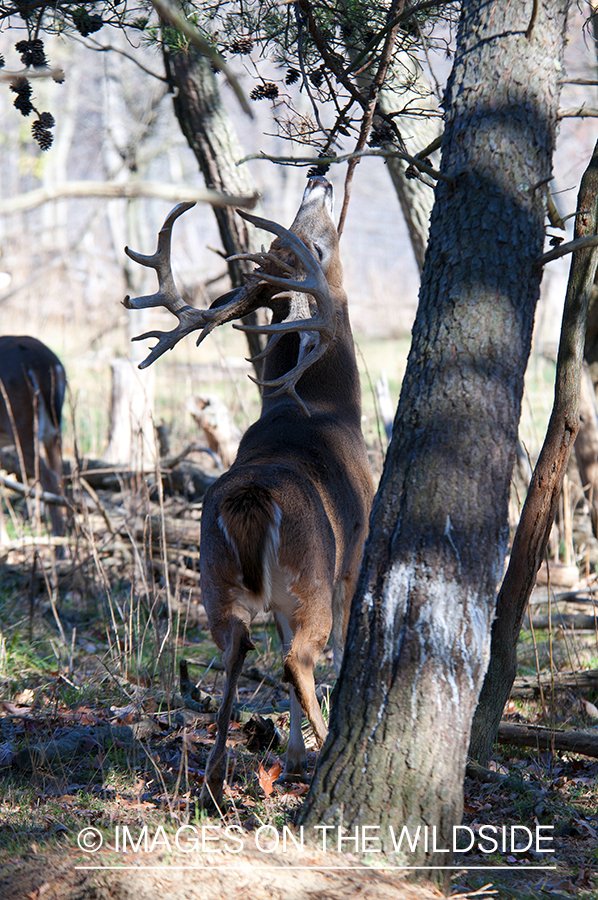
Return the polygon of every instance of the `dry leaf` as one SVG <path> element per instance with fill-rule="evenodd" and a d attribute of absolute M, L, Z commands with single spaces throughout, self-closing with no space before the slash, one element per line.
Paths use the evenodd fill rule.
<path fill-rule="evenodd" d="M 278 778 L 282 771 L 282 765 L 277 761 L 267 772 L 260 762 L 257 778 L 260 785 L 267 797 L 271 795 L 274 789 L 273 785 L 274 781 Z"/>

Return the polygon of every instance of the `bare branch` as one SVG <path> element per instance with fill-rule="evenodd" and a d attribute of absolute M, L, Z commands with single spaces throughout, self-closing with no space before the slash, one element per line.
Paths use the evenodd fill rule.
<path fill-rule="evenodd" d="M 64 70 L 60 67 L 46 68 L 48 67 L 35 67 L 33 68 L 27 67 L 19 71 L 15 72 L 4 70 L 0 71 L 0 81 L 7 82 L 12 82 L 19 79 L 24 78 L 28 80 L 51 78 L 58 83 L 62 83 L 65 79 Z"/>
<path fill-rule="evenodd" d="M 184 185 L 171 185 L 164 183 L 149 181 L 142 181 L 119 183 L 113 183 L 90 181 L 76 181 L 38 189 L 0 201 L 0 215 L 10 215 L 35 208 L 47 202 L 68 198 L 85 198 L 94 197 L 107 199 L 149 197 L 168 201 L 195 202 L 205 202 L 217 206 L 230 206 L 252 208 L 256 205 L 259 195 L 243 196 L 228 195 L 209 189 Z"/>
<path fill-rule="evenodd" d="M 76 39 L 87 49 L 97 52 L 112 52 L 120 55 L 134 63 L 139 68 L 144 72 L 153 78 L 168 84 L 168 80 L 165 76 L 151 70 L 147 67 L 131 53 L 117 46 L 110 44 L 101 44 L 93 38 L 88 36 L 86 40 L 79 39 L 75 36 Z"/>
<path fill-rule="evenodd" d="M 384 159 L 395 158 L 404 160 L 412 165 L 425 174 L 436 180 L 442 180 L 450 184 L 454 183 L 453 178 L 434 169 L 417 156 L 413 156 L 402 151 L 372 150 L 363 150 L 332 157 L 295 157 L 275 156 L 264 153 L 250 154 L 239 161 L 236 165 L 240 165 L 250 160 L 260 159 L 284 165 L 309 166 L 325 166 L 343 162 L 355 157 L 359 158 L 367 156 L 378 157 Z"/>
<path fill-rule="evenodd" d="M 560 110 L 558 114 L 558 119 L 577 117 L 581 118 L 590 117 L 598 117 L 598 109 L 587 107 L 583 104 L 579 107 L 577 107 Z"/>
<path fill-rule="evenodd" d="M 550 251 L 544 254 L 535 261 L 534 266 L 542 266 L 551 261 L 562 257 L 570 253 L 573 253 L 579 250 L 590 248 L 598 246 L 598 234 L 576 239 L 562 244 Z"/>
<path fill-rule="evenodd" d="M 356 153 L 364 150 L 370 133 L 379 95 L 384 83 L 386 75 L 392 56 L 399 26 L 399 19 L 396 24 L 388 29 L 384 42 L 379 65 L 370 86 L 367 103 L 365 107 L 359 135 L 355 148 L 355 152 L 349 162 L 346 176 L 343 203 L 339 219 L 338 228 L 339 238 L 342 233 L 350 199 L 350 192 L 354 171 L 360 160 Z M 386 19 L 391 23 L 399 15 L 403 15 L 405 0 L 393 0 Z"/>

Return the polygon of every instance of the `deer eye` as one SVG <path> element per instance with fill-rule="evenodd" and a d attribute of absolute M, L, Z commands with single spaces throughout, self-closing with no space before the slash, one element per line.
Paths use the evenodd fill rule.
<path fill-rule="evenodd" d="M 314 242 L 313 247 L 317 254 L 320 261 L 322 261 L 323 257 L 323 252 L 322 248 L 318 244 Z"/>

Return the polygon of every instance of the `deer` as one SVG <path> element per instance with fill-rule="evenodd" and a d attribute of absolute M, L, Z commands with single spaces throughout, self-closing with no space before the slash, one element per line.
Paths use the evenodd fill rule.
<path fill-rule="evenodd" d="M 192 330 L 201 330 L 197 345 L 217 326 L 264 307 L 273 313 L 269 325 L 234 324 L 236 328 L 267 334 L 262 381 L 256 380 L 262 391 L 261 414 L 243 436 L 233 465 L 208 489 L 203 502 L 200 545 L 200 572 L 202 596 L 213 640 L 223 653 L 227 679 L 217 717 L 217 737 L 207 763 L 200 800 L 203 807 L 217 807 L 222 802 L 226 765 L 226 742 L 238 682 L 247 653 L 254 648 L 249 625 L 259 611 L 272 611 L 283 650 L 283 681 L 290 685 L 290 734 L 281 781 L 305 781 L 307 757 L 301 728 L 303 713 L 307 716 L 319 747 L 327 737 L 327 727 L 315 692 L 314 667 L 331 636 L 335 669 L 340 670 L 350 607 L 358 576 L 374 490 L 367 450 L 361 427 L 361 393 L 333 210 L 333 187 L 323 176 L 310 177 L 291 229 L 239 210 L 241 217 L 276 236 L 268 251 L 235 256 L 258 264 L 244 285 L 216 299 L 206 311 L 187 306 L 176 290 L 170 267 L 171 225 L 191 204 L 181 204 L 169 214 L 160 232 L 157 252 L 150 258 L 124 248 L 131 259 L 157 270 L 159 289 L 154 296 L 123 300 L 128 309 L 163 305 L 178 317 L 178 324 L 171 332 L 151 331 L 134 339 L 157 338 L 142 366 L 150 364 Z"/>
<path fill-rule="evenodd" d="M 66 386 L 66 377 L 64 367 L 56 355 L 38 339 L 28 336 L 0 336 L 0 447 L 16 445 L 24 478 L 39 479 L 44 491 L 56 495 L 63 494 L 63 467 L 61 445 L 61 415 Z M 64 535 L 64 520 L 58 505 L 51 503 L 49 508 L 53 531 L 56 536 Z M 40 452 L 42 446 L 45 450 L 46 460 Z"/>

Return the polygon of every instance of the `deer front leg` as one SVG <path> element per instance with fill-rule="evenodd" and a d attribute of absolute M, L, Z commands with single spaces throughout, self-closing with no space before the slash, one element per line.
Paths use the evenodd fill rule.
<path fill-rule="evenodd" d="M 255 648 L 250 638 L 246 624 L 233 617 L 230 624 L 229 644 L 225 657 L 227 676 L 223 697 L 217 716 L 217 734 L 216 741 L 208 760 L 200 800 L 201 808 L 213 808 L 221 805 L 223 784 L 226 773 L 226 744 L 229 725 L 236 693 L 238 679 L 243 667 L 245 657 L 248 651 Z"/>

